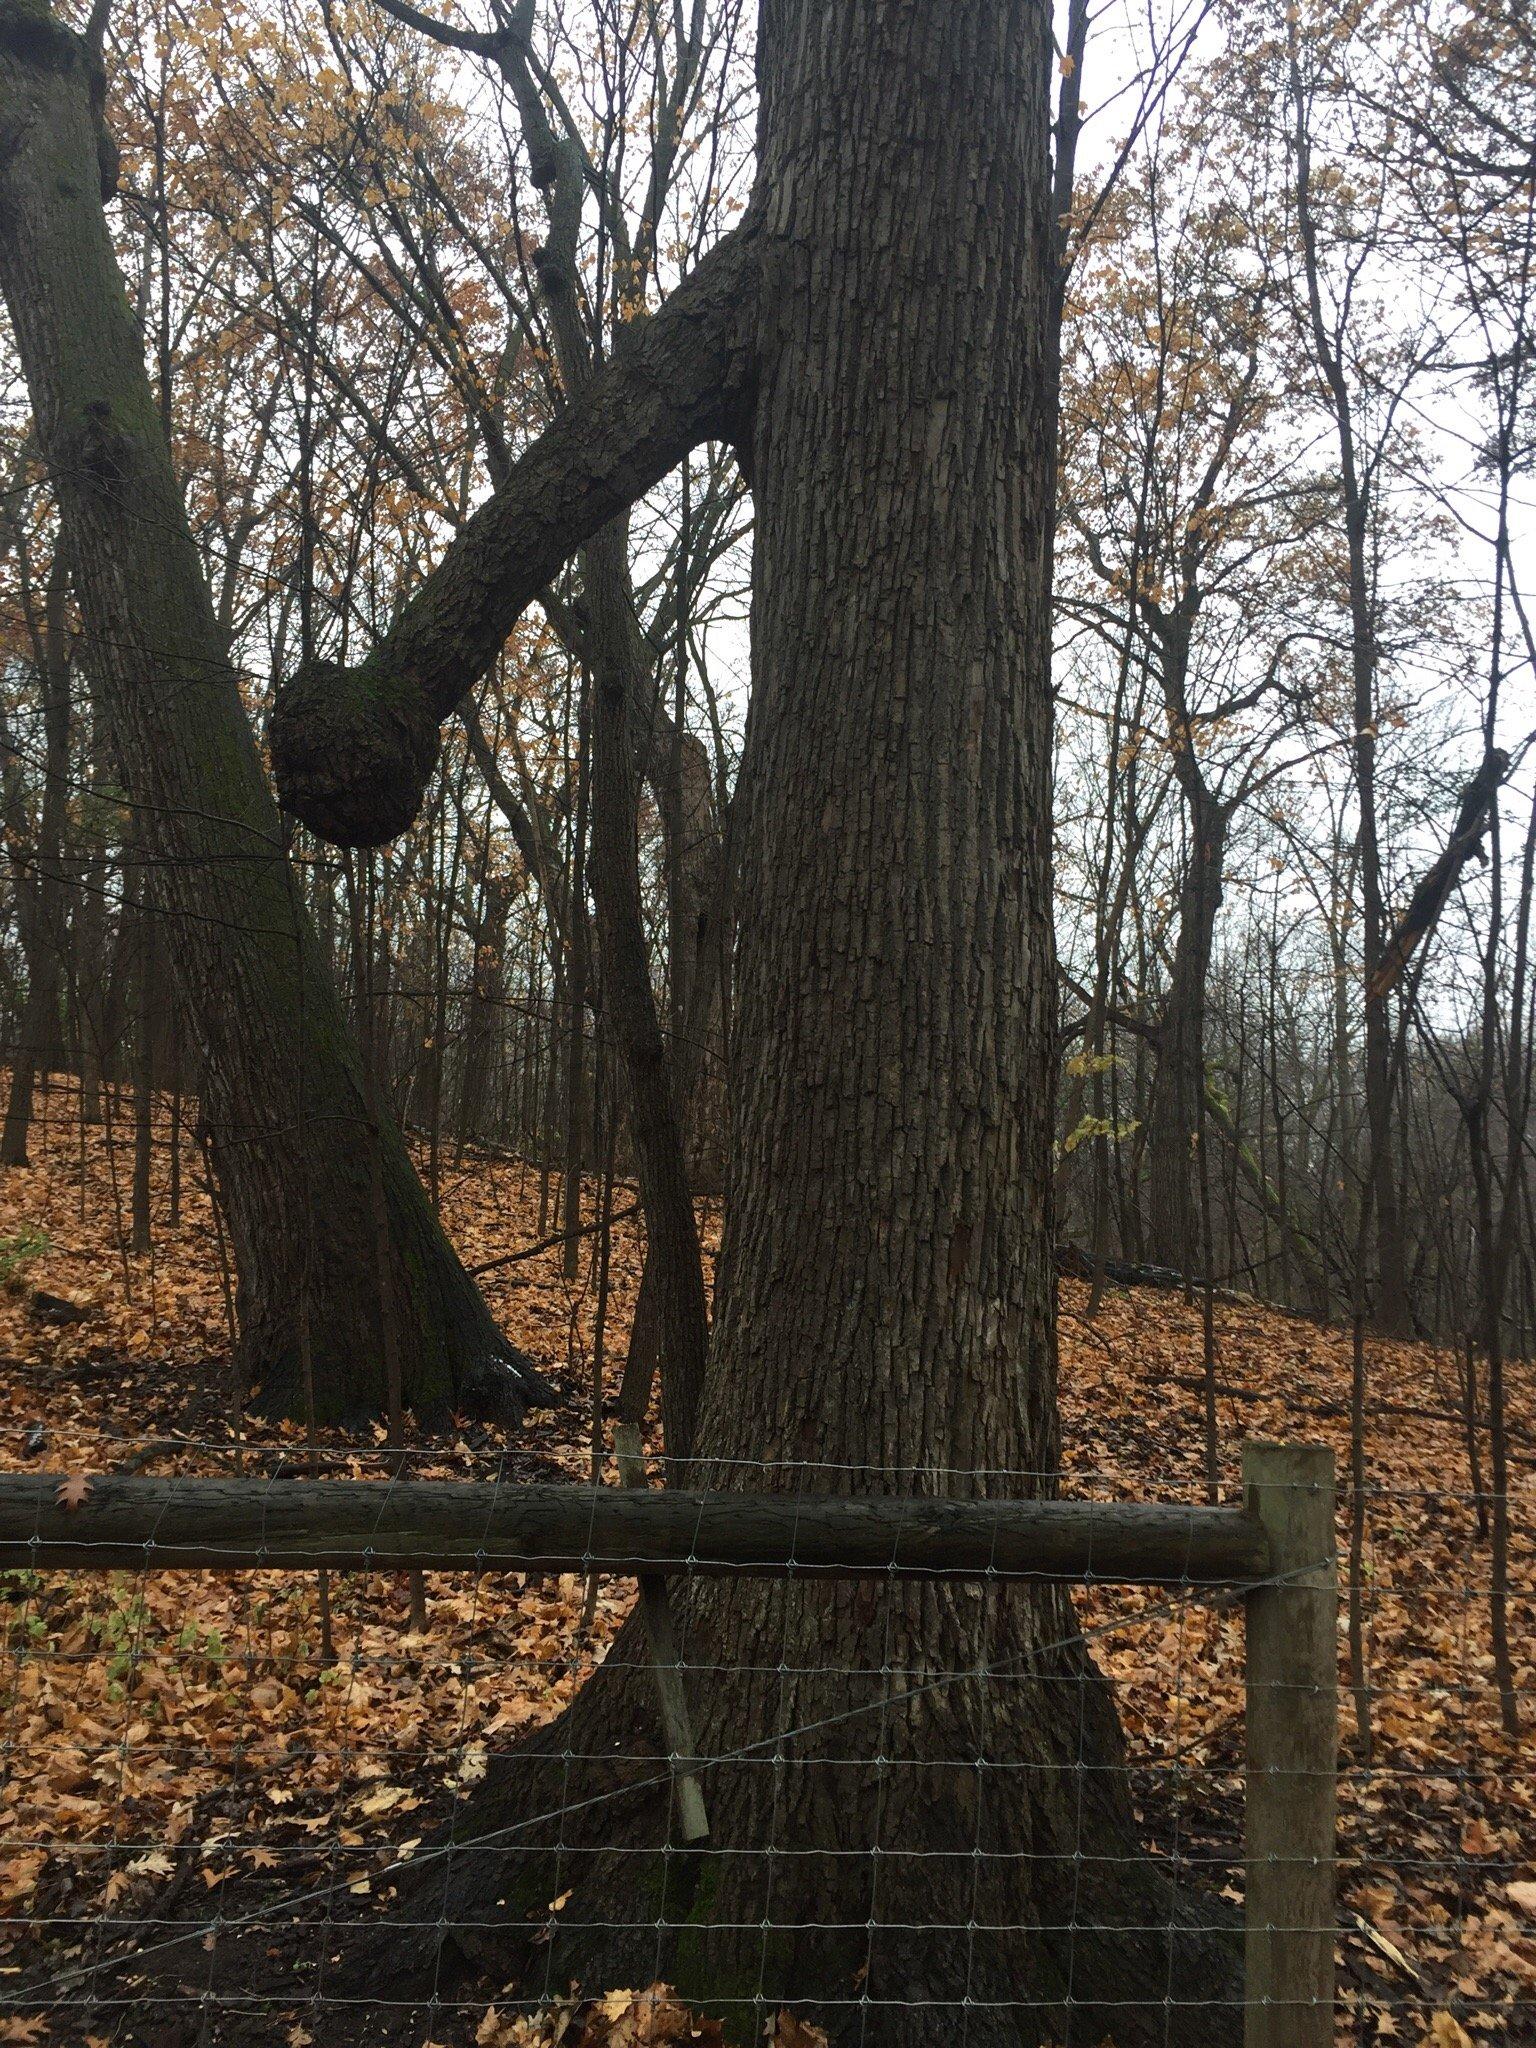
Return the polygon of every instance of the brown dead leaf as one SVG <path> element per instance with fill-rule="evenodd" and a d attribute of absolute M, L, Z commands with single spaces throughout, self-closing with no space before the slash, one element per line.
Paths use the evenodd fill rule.
<path fill-rule="evenodd" d="M 1364 1939 L 1382 1956 L 1400 1971 L 1417 1981 L 1422 1981 L 1417 1970 L 1399 1946 L 1380 1930 L 1366 1921 L 1360 1915 L 1354 1915 L 1355 1923 Z"/>
<path fill-rule="evenodd" d="M 591 1641 L 577 1645 L 580 1580 L 434 1577 L 431 1632 L 404 1655 L 404 1586 L 331 1586 L 355 1665 L 344 1684 L 315 1684 L 316 1594 L 312 1576 L 267 1586 L 191 1572 L 148 1576 L 130 1595 L 95 1575 L 58 1574 L 45 1606 L 19 1608 L 45 1629 L 24 1659 L 6 1657 L 7 1733 L 18 1768 L 0 1790 L 0 1836 L 61 1846 L 0 1857 L 0 1914 L 26 1913 L 54 1865 L 92 1875 L 71 1904 L 82 1922 L 148 1896 L 199 1851 L 223 1796 L 248 1797 L 240 1838 L 217 1845 L 256 1892 L 309 1837 L 347 1845 L 352 1882 L 383 1829 L 417 1831 L 390 1851 L 403 1864 L 502 1744 L 562 1710 L 622 1624 L 633 1597 L 623 1582 L 602 1580 Z M 1415 1786 L 1414 1798 L 1388 1795 L 1390 1777 L 1347 1771 L 1341 1780 L 1341 1836 L 1348 1901 L 1376 1933 L 1353 1927 L 1372 1980 L 1391 1979 L 1380 2008 L 1363 1994 L 1354 2016 L 1361 2042 L 1440 2048 L 1429 2015 L 1455 2001 L 1454 2021 L 1479 2047 L 1507 2037 L 1536 1980 L 1536 1863 L 1528 1859 L 1536 1801 L 1536 1750 L 1504 1746 L 1491 1674 L 1488 1609 L 1472 1505 L 1456 1490 L 1467 1453 L 1458 1423 L 1383 1414 L 1371 1435 L 1373 1581 L 1369 1627 L 1380 1760 Z M 97 1303 L 90 1337 L 38 1325 L 22 1296 L 0 1295 L 0 1460 L 15 1464 L 47 1387 L 48 1502 L 65 1474 L 100 1475 L 123 1453 L 123 1416 L 136 1438 L 175 1437 L 187 1397 L 227 1343 L 213 1211 L 194 1171 L 185 1175 L 185 1226 L 159 1243 L 153 1344 L 132 1342 L 147 1323 L 143 1299 L 129 1300 L 119 1245 L 111 1133 L 82 1123 L 62 1079 L 24 1198 L 60 1246 L 48 1283 L 68 1298 Z M 1087 1322 L 1088 1284 L 1066 1278 L 1061 1286 L 1064 1431 L 1073 1484 L 1143 1496 L 1182 1466 L 1183 1426 L 1165 1388 L 1201 1371 L 1201 1318 L 1158 1290 L 1110 1290 Z M 1176 1623 L 1133 1619 L 1141 1592 L 1116 1596 L 1127 1622 L 1102 1638 L 1135 1755 L 1151 1769 L 1177 1755 L 1221 1775 L 1241 1765 L 1241 1622 L 1199 1607 Z M 1349 1451 L 1350 1331 L 1304 1323 L 1256 1303 L 1215 1304 L 1223 1377 L 1254 1392 L 1231 1424 L 1282 1436 L 1304 1426 Z M 542 1238 L 537 1174 L 476 1152 L 472 1170 L 444 1181 L 444 1226 L 472 1262 Z M 485 1276 L 507 1332 L 550 1369 L 591 1340 L 591 1305 L 572 1307 L 556 1251 Z M 633 1992 L 607 2017 L 582 2000 L 519 2022 L 497 2009 L 504 2038 L 476 2048 L 553 2048 L 641 2027 Z M 643 1234 L 634 1220 L 614 1229 L 609 1355 L 615 1390 L 643 1258 Z M 1455 1386 L 1455 1360 L 1423 1346 L 1379 1343 L 1372 1357 L 1385 1388 Z M 123 1871 L 134 1849 L 75 1859 L 68 1844 L 111 1841 L 132 1796 L 134 1841 L 153 1841 L 165 1861 Z M 538 1424 L 538 1448 L 575 1479 L 588 1474 L 585 1428 Z M 103 1623 L 122 1621 L 134 1599 L 130 1703 L 113 1695 Z M 171 1131 L 168 1099 L 156 1105 L 155 1213 L 164 1214 Z M 475 1477 L 483 1461 L 461 1438 L 421 1475 Z M 1525 1426 L 1536 1411 L 1536 1376 L 1512 1363 L 1511 1412 Z M 1523 1479 L 1509 1499 L 1521 1543 L 1536 1524 L 1536 1483 Z M 69 1370 L 104 1345 L 125 1374 L 75 1380 Z M 191 1445 L 152 1463 L 190 1476 L 211 1466 Z M 762 2048 L 782 2047 L 810 2023 L 773 2015 Z M 696 2016 L 678 2039 L 705 2048 L 719 2032 Z M 1517 1645 L 1517 1685 L 1530 1684 L 1529 1630 Z M 395 1784 L 410 1792 L 390 1808 L 362 1806 Z M 213 1632 L 228 1654 L 223 1669 L 202 1654 Z M 670 2020 L 664 2003 L 648 2014 L 653 2035 Z M 1092 1621 L 1111 1618 L 1103 1595 L 1092 1595 Z"/>
<path fill-rule="evenodd" d="M 474 2038 L 478 2048 L 524 2048 L 543 2038 L 528 2021 L 515 2016 L 499 2014 L 493 2004 L 488 2009 L 476 2029 Z"/>
<path fill-rule="evenodd" d="M 55 1491 L 55 1503 L 67 1511 L 76 1511 L 91 1494 L 92 1484 L 89 1478 L 81 1474 L 71 1474 L 60 1481 Z"/>
<path fill-rule="evenodd" d="M 1431 2023 L 1430 2036 L 1437 2048 L 1474 2048 L 1471 2038 L 1450 2011 L 1442 2010 L 1435 2014 Z"/>
<path fill-rule="evenodd" d="M 46 1853 L 40 1849 L 11 1856 L 0 1870 L 0 1909 L 6 1908 L 30 1894 L 46 1861 Z"/>
<path fill-rule="evenodd" d="M 828 2037 L 822 2029 L 781 2008 L 776 2017 L 775 2028 L 772 2038 L 773 2048 L 828 2048 Z"/>
<path fill-rule="evenodd" d="M 364 1817 L 373 1817 L 388 1811 L 410 1798 L 406 1788 L 386 1785 L 378 1788 L 364 1796 L 359 1803 L 358 1810 Z"/>
<path fill-rule="evenodd" d="M 697 2044 L 697 2048 L 719 2048 L 724 2035 L 717 2022 L 696 2018 L 665 1983 L 654 1984 L 643 1991 L 619 1990 L 596 2001 L 581 2042 L 581 2048 L 672 2048 L 672 2044 Z"/>

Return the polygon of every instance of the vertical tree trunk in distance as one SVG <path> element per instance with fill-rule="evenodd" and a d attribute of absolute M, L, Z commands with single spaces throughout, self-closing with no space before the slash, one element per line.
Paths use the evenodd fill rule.
<path fill-rule="evenodd" d="M 1187 1274 L 1196 1271 L 1199 1236 L 1193 1194 L 1194 1151 L 1205 1094 L 1205 1008 L 1223 880 L 1228 821 L 1227 809 L 1202 789 L 1186 787 L 1189 825 L 1189 854 L 1180 889 L 1179 923 L 1169 984 L 1159 1023 L 1155 1065 L 1148 1100 L 1145 1146 L 1148 1198 L 1146 1243 L 1150 1260 Z"/>
<path fill-rule="evenodd" d="M 1015 1490 L 1048 1485 L 1059 1462 L 1050 1201 L 1054 1087 L 1047 526 L 1053 453 L 1049 425 L 1048 13 L 1033 0 L 969 0 L 963 5 L 764 0 L 759 183 L 745 229 L 711 257 L 509 474 L 363 669 L 279 699 L 286 800 L 323 828 L 383 831 L 416 770 L 388 727 L 389 708 L 446 717 L 561 550 L 580 546 L 699 439 L 736 433 L 749 451 L 755 501 L 753 693 L 743 771 L 731 1175 L 714 1336 L 691 1468 L 729 1486 Z M 712 1836 L 702 1853 L 668 1852 L 665 1798 L 617 1786 L 655 1782 L 658 1747 L 642 1648 L 631 1631 L 560 1722 L 494 1771 L 460 1810 L 451 1862 L 402 1879 L 393 1966 L 414 1952 L 435 1987 L 462 1951 L 506 1974 L 516 1929 L 571 1891 L 530 1984 L 673 1982 L 722 2012 L 742 2042 L 786 1999 L 863 2048 L 1044 2042 L 1230 2044 L 1242 2031 L 1230 1909 L 1177 1893 L 1137 1843 L 1113 1710 L 1059 1589 L 735 1584 L 695 1588 L 687 1612 Z M 360 749 L 385 750 L 379 805 L 336 743 L 355 726 Z M 755 378 L 740 381 L 735 321 L 753 319 Z M 713 303 L 711 284 L 751 262 L 757 281 Z M 715 365 L 715 402 L 689 404 Z"/>
<path fill-rule="evenodd" d="M 103 170 L 112 156 L 100 122 L 104 85 L 98 58 L 38 0 L 0 3 L 0 279 L 54 485 L 88 643 L 89 665 L 155 866 L 145 872 L 150 902 L 175 925 L 175 973 L 204 1058 L 205 1102 L 238 1266 L 244 1374 L 270 1412 L 304 1412 L 296 1314 L 301 1264 L 311 1247 L 315 1405 L 322 1420 L 383 1410 L 386 1399 L 378 1331 L 366 1111 L 359 1060 L 287 864 L 282 834 L 189 530 L 102 208 Z M 381 1134 L 407 1402 L 423 1416 L 470 1406 L 520 1419 L 527 1400 L 550 1394 L 526 1359 L 503 1339 L 434 1220 L 397 1130 Z"/>
<path fill-rule="evenodd" d="M 54 562 L 48 581 L 42 629 L 36 640 L 44 729 L 43 786 L 36 834 L 27 853 L 24 833 L 14 830 L 10 816 L 0 815 L 11 851 L 18 926 L 29 983 L 0 1142 L 0 1166 L 26 1165 L 36 1079 L 60 1061 L 60 996 L 67 923 L 62 861 L 67 816 L 71 701 L 70 653 L 66 615 L 67 582 L 61 562 Z"/>
<path fill-rule="evenodd" d="M 486 871 L 477 879 L 474 920 L 471 933 L 473 953 L 456 1112 L 455 1164 L 462 1164 L 467 1145 L 489 1134 L 491 1065 L 505 983 L 504 952 L 513 891 L 511 878 Z"/>
<path fill-rule="evenodd" d="M 649 1241 L 620 1401 L 621 1419 L 641 1426 L 649 1403 L 650 1377 L 658 1350 L 667 1455 L 684 1459 L 691 1449 L 708 1348 L 708 1308 L 672 1062 L 656 1016 L 646 956 L 636 833 L 638 778 L 632 741 L 633 707 L 637 693 L 626 607 L 627 522 L 606 527 L 584 551 L 582 561 L 593 623 L 593 709 L 591 753 L 594 809 L 591 870 L 605 983 L 605 1014 L 623 1061 Z"/>
<path fill-rule="evenodd" d="M 82 1126 L 102 1123 L 108 954 L 105 917 L 108 789 L 115 782 L 108 769 L 105 722 L 91 689 L 82 691 L 80 709 L 85 722 L 86 780 L 79 793 L 79 813 L 71 856 L 65 872 L 67 886 L 73 893 L 68 982 L 71 1038 L 77 1054 L 80 1077 L 80 1113 Z"/>
<path fill-rule="evenodd" d="M 133 1077 L 134 1101 L 134 1152 L 132 1186 L 130 1250 L 136 1255 L 147 1255 L 152 1247 L 153 1097 L 157 1079 L 155 1055 L 156 1015 L 156 977 L 160 967 L 156 912 L 150 905 L 147 890 L 148 840 L 134 837 L 127 856 L 140 866 L 130 900 L 125 891 L 125 915 L 131 915 L 134 927 L 134 987 L 136 1019 Z"/>
<path fill-rule="evenodd" d="M 1313 350 L 1336 432 L 1347 571 L 1361 910 L 1361 976 L 1367 992 L 1382 965 L 1388 932 L 1376 784 L 1379 663 L 1376 598 L 1370 558 L 1376 463 L 1362 459 L 1356 432 L 1358 402 L 1350 391 L 1342 331 L 1330 331 L 1323 304 L 1319 242 L 1312 198 L 1310 104 L 1300 69 L 1295 17 L 1290 15 L 1290 78 L 1294 117 L 1293 150 L 1298 231 Z M 1367 1135 L 1365 1170 L 1373 1206 L 1376 1256 L 1374 1322 L 1388 1336 L 1407 1336 L 1412 1332 L 1403 1219 L 1393 1161 L 1392 1030 L 1387 1005 L 1366 995 L 1364 1006 L 1364 1089 Z"/>

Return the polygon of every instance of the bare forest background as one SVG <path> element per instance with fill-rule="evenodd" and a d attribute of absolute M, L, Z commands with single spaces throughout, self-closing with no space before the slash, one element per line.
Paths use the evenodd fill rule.
<path fill-rule="evenodd" d="M 1375 1760 L 1468 1790 L 1493 1756 L 1478 1812 L 1390 1804 L 1403 1898 L 1348 1905 L 1441 1946 L 1418 2004 L 1497 2034 L 1456 1974 L 1469 1915 L 1422 1874 L 1481 1858 L 1521 1912 L 1530 1655 L 1523 1620 L 1535 1270 L 1536 906 L 1536 16 L 1527 0 L 1123 0 L 933 6 L 908 0 L 0 1 L 0 1255 L 10 1464 L 61 1455 L 60 1512 L 90 1497 L 81 1464 L 154 1419 L 131 1467 L 253 1457 L 438 1477 L 464 1464 L 642 1484 L 641 1443 L 686 1485 L 994 1499 L 1150 1475 L 1149 1444 L 1203 1504 L 1230 1502 L 1237 1436 L 1321 1425 L 1343 1453 L 1348 1829 L 1373 1815 Z M 1069 1593 L 1042 1581 L 991 1605 L 933 1587 L 810 1585 L 598 1592 L 597 1575 L 508 1589 L 558 1659 L 430 1824 L 465 1855 L 390 1876 L 391 1925 L 356 1922 L 345 1982 L 438 1987 L 449 1951 L 483 2009 L 497 1913 L 550 1986 L 664 1982 L 742 2007 L 756 2038 L 777 2000 L 915 2048 L 935 2003 L 961 2011 L 972 2048 L 1045 2037 L 1058 2010 L 1089 2039 L 1235 2041 L 1237 1902 L 1163 1855 Z M 37 2010 L 73 1918 L 123 1897 L 58 1854 L 48 1817 L 11 1892 L 35 1916 Z M 45 1663 L 101 1635 L 76 1590 L 18 1573 L 13 1665 L 47 1723 Z M 338 1628 L 393 1630 L 391 1592 L 320 1572 L 290 1662 L 336 1665 Z M 708 1758 L 710 1854 L 677 1878 L 667 1782 L 625 1770 Z M 397 1586 L 414 1658 L 467 1613 L 415 1568 Z M 955 1688 L 887 1731 L 892 1639 Z M 1458 1654 L 1464 1757 L 1387 1699 L 1402 1666 L 1447 1715 Z M 775 1777 L 749 1764 L 808 1730 L 787 1850 Z M 446 1726 L 400 1691 L 380 1723 L 430 1749 Z M 676 1630 L 696 1681 L 686 1742 L 664 1676 Z M 591 1857 L 556 1943 L 570 1846 Z M 877 1701 L 879 1752 L 837 1745 Z M 1214 1628 L 1203 1678 L 1230 1683 L 1231 1643 Z M 1455 1459 L 1454 1554 L 1433 1495 Z M 1183 1697 L 1179 1631 L 1152 1689 Z M 640 1914 L 639 1857 L 675 1913 Z M 106 1843 L 127 1812 L 97 1806 L 79 1828 Z M 185 1809 L 211 1831 L 216 1771 Z M 987 1807 L 992 1762 L 1027 1773 Z"/>
<path fill-rule="evenodd" d="M 1056 891 L 1062 1037 L 1057 1168 L 1060 1234 L 1088 1260 L 1157 1265 L 1327 1316 L 1362 1305 L 1383 1330 L 1459 1343 L 1490 1319 L 1522 1355 L 1536 1326 L 1536 1255 L 1529 1180 L 1532 629 L 1520 564 L 1529 563 L 1536 28 L 1517 0 L 1391 5 L 1073 13 L 1058 26 L 1064 308 L 1056 610 Z M 555 260 L 537 148 L 572 154 L 573 345 L 597 362 L 742 211 L 750 172 L 751 22 L 737 5 L 542 7 L 528 67 L 555 119 L 531 145 L 508 107 L 518 88 L 396 7 L 133 5 L 112 13 L 111 125 L 121 156 L 115 234 L 218 618 L 259 735 L 278 675 L 372 642 L 552 406 L 564 375 L 539 272 Z M 390 1115 L 428 1140 L 428 1183 L 469 1144 L 512 1149 L 552 1173 L 540 1230 L 566 1230 L 559 1168 L 633 1168 L 589 927 L 591 650 L 578 577 L 561 573 L 450 724 L 420 828 L 377 853 L 346 854 L 290 827 L 292 872 Z M 172 998 L 154 874 L 77 617 L 25 388 L 13 367 L 4 404 L 0 709 L 6 866 L 0 885 L 0 1038 L 11 1058 L 2 1157 L 22 1161 L 52 1073 L 78 1074 L 88 1122 L 128 1080 L 199 1097 L 199 1038 Z M 639 820 L 649 980 L 686 1107 L 696 1191 L 721 1189 L 730 1034 L 730 809 L 743 728 L 751 505 L 729 447 L 698 450 L 634 517 L 623 574 L 651 694 Z"/>

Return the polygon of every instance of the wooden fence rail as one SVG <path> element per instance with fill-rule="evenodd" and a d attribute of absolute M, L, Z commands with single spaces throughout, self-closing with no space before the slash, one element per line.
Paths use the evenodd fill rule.
<path fill-rule="evenodd" d="M 476 1482 L 273 1479 L 189 1476 L 92 1478 L 78 1507 L 60 1504 L 60 1474 L 0 1474 L 0 1568 L 24 1565 L 104 1570 L 297 1568 L 558 1571 L 847 1576 L 1042 1576 L 1117 1582 L 1231 1584 L 1264 1576 L 1271 1551 L 1262 1525 L 1242 1509 L 1113 1503 L 672 1491 Z"/>
<path fill-rule="evenodd" d="M 684 1490 L 453 1482 L 101 1476 L 0 1474 L 0 1569 L 128 1570 L 397 1569 L 600 1572 L 647 1579 L 678 1573 L 1084 1580 L 1245 1590 L 1247 1730 L 1245 2048 L 1333 2048 L 1338 1601 L 1333 1454 L 1323 1448 L 1247 1444 L 1242 1507 Z M 697 1767 L 681 1695 L 682 1667 L 658 1663 L 658 1682 L 672 1710 L 674 1769 L 691 1784 Z M 695 1833 L 707 1830 L 698 1787 Z"/>

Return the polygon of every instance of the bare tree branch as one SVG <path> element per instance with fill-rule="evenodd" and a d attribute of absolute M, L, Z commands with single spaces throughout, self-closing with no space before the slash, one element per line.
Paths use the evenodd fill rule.
<path fill-rule="evenodd" d="M 742 432 L 750 399 L 755 265 L 752 234 L 744 225 L 723 241 L 600 371 L 512 467 L 503 484 L 464 526 L 385 637 L 358 668 L 316 662 L 294 674 L 278 695 L 271 724 L 272 759 L 281 802 L 321 837 L 342 845 L 376 845 L 396 836 L 412 822 L 436 757 L 438 727 L 495 657 L 520 614 L 576 549 L 656 484 L 690 449 L 707 439 L 733 439 Z"/>

